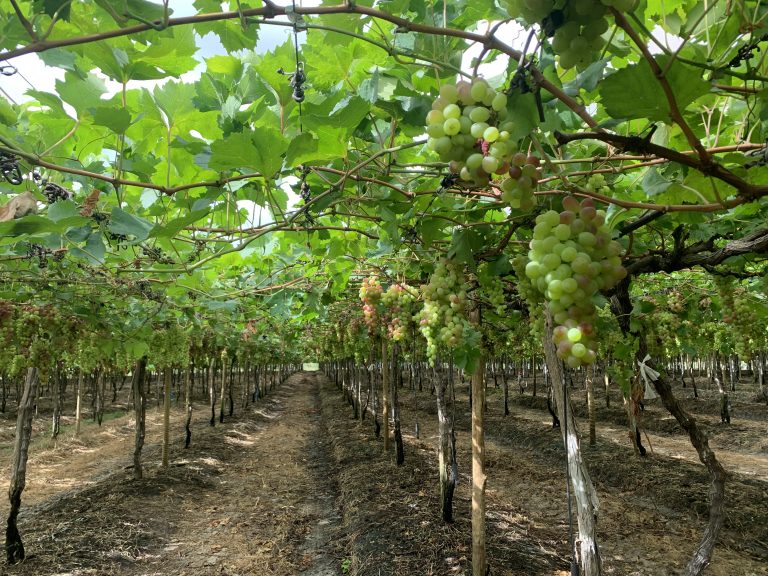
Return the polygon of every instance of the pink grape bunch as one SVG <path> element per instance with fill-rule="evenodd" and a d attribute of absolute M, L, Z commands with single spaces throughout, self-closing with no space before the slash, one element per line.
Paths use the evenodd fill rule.
<path fill-rule="evenodd" d="M 534 208 L 537 203 L 534 191 L 541 176 L 540 161 L 538 157 L 518 152 L 512 156 L 508 173 L 510 177 L 501 182 L 502 199 L 509 204 L 512 209 L 519 210 L 526 212 Z"/>
<path fill-rule="evenodd" d="M 518 151 L 518 145 L 510 138 L 515 125 L 508 120 L 507 97 L 503 92 L 498 92 L 482 78 L 476 78 L 471 83 L 463 80 L 454 85 L 448 84 L 443 85 L 426 118 L 427 147 L 437 153 L 442 161 L 449 162 L 449 169 L 463 180 L 478 185 L 487 185 L 493 175 L 508 174 L 513 157 Z"/>
<path fill-rule="evenodd" d="M 557 356 L 573 368 L 594 363 L 597 347 L 595 330 L 596 310 L 592 297 L 602 290 L 610 289 L 627 275 L 620 257 L 622 246 L 611 238 L 611 230 L 605 223 L 605 211 L 596 209 L 593 200 L 586 198 L 580 202 L 574 197 L 564 197 L 562 213 L 551 210 L 537 216 L 525 271 L 533 286 L 544 295 L 550 312 L 556 325 L 551 336 L 557 347 Z"/>
<path fill-rule="evenodd" d="M 383 292 L 383 288 L 380 283 L 378 277 L 373 275 L 363 279 L 359 293 L 359 297 L 363 304 L 363 314 L 366 325 L 370 330 L 376 329 L 379 319 L 378 305 L 381 301 Z"/>
<path fill-rule="evenodd" d="M 428 284 L 422 286 L 423 307 L 418 317 L 420 330 L 427 342 L 427 357 L 430 363 L 434 364 L 440 344 L 449 349 L 460 348 L 471 328 L 465 314 L 467 301 L 467 282 L 461 266 L 453 261 L 444 259 L 437 264 Z"/>
<path fill-rule="evenodd" d="M 411 308 L 415 299 L 414 295 L 415 291 L 413 288 L 399 283 L 395 283 L 390 286 L 387 291 L 383 293 L 381 301 L 388 311 L 387 315 L 389 319 L 387 323 L 387 334 L 390 339 L 396 342 L 405 340 L 407 337 L 407 330 L 412 318 Z"/>

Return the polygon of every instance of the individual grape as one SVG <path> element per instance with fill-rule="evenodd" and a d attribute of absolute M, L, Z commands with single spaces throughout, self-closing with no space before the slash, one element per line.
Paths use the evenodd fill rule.
<path fill-rule="evenodd" d="M 481 166 L 484 171 L 489 174 L 496 172 L 499 166 L 499 162 L 498 159 L 491 155 L 483 156 Z"/>
<path fill-rule="evenodd" d="M 444 118 L 448 119 L 451 118 L 455 119 L 459 119 L 461 115 L 461 111 L 460 107 L 456 104 L 448 104 L 442 111 Z"/>
<path fill-rule="evenodd" d="M 492 143 L 499 139 L 499 131 L 496 127 L 490 126 L 484 130 L 483 135 L 483 139 L 488 142 Z"/>
<path fill-rule="evenodd" d="M 426 122 L 428 126 L 437 125 L 442 125 L 445 120 L 445 117 L 442 110 L 438 109 L 434 109 L 429 111 L 426 117 Z"/>
<path fill-rule="evenodd" d="M 446 135 L 451 136 L 459 134 L 461 127 L 460 121 L 456 118 L 449 118 L 445 120 L 443 126 L 443 130 Z"/>
<path fill-rule="evenodd" d="M 491 104 L 492 109 L 497 112 L 501 112 L 502 110 L 506 110 L 507 102 L 507 96 L 503 93 L 497 93 L 494 97 Z"/>
<path fill-rule="evenodd" d="M 470 133 L 472 137 L 478 139 L 482 139 L 485 132 L 490 126 L 485 122 L 477 122 L 473 123 L 470 129 Z"/>
<path fill-rule="evenodd" d="M 491 89 L 487 82 L 481 79 L 477 79 L 473 81 L 470 91 L 470 95 L 475 102 L 483 102 Z"/>
<path fill-rule="evenodd" d="M 467 158 L 466 163 L 467 168 L 472 171 L 479 169 L 482 165 L 484 157 L 481 153 L 474 153 Z"/>
<path fill-rule="evenodd" d="M 459 95 L 458 88 L 454 85 L 448 84 L 444 84 L 440 89 L 439 93 L 441 98 L 443 98 L 448 104 L 455 103 L 458 99 Z"/>
<path fill-rule="evenodd" d="M 490 117 L 490 109 L 480 106 L 478 107 L 474 107 L 468 115 L 472 122 L 486 122 Z M 466 108 L 469 109 L 469 107 Z"/>
<path fill-rule="evenodd" d="M 430 138 L 430 142 L 431 142 L 445 135 L 443 124 L 432 124 L 427 126 L 427 134 Z"/>

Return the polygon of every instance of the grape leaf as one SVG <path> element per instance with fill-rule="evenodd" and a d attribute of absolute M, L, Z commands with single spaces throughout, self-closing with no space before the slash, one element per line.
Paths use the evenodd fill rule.
<path fill-rule="evenodd" d="M 134 236 L 138 241 L 145 240 L 154 226 L 151 222 L 128 213 L 117 207 L 112 209 L 110 221 L 108 228 L 112 233 L 127 236 Z"/>
<path fill-rule="evenodd" d="M 212 143 L 209 167 L 216 170 L 246 170 L 259 172 L 266 177 L 271 178 L 280 168 L 282 164 L 282 154 L 288 149 L 289 143 L 276 128 L 256 127 L 251 131 L 247 133 L 238 133 L 232 134 L 225 139 L 219 140 Z"/>
<path fill-rule="evenodd" d="M 669 121 L 670 105 L 662 89 L 649 64 L 645 59 L 636 64 L 628 66 L 603 79 L 599 86 L 600 97 L 608 113 L 614 118 L 647 118 L 651 120 Z M 697 98 L 710 90 L 709 84 L 702 79 L 700 71 L 675 61 L 668 71 L 666 76 L 675 96 L 678 107 L 683 109 Z M 660 57 L 656 60 L 663 70 L 666 65 L 667 59 Z"/>

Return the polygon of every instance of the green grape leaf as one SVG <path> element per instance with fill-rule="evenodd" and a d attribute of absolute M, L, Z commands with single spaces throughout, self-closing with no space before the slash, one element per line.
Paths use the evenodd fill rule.
<path fill-rule="evenodd" d="M 123 108 L 102 106 L 93 109 L 93 120 L 95 124 L 107 127 L 117 133 L 122 133 L 131 125 L 131 116 L 129 111 Z"/>
<path fill-rule="evenodd" d="M 289 143 L 276 128 L 256 127 L 251 131 L 247 133 L 235 133 L 224 139 L 215 141 L 211 145 L 211 155 L 208 167 L 217 170 L 238 170 L 257 171 L 269 179 L 280 169 L 282 163 L 282 156 L 288 148 Z"/>
<path fill-rule="evenodd" d="M 97 231 L 89 236 L 84 247 L 73 247 L 69 249 L 69 253 L 74 257 L 86 260 L 88 264 L 96 266 L 104 263 L 106 251 L 101 232 Z"/>
<path fill-rule="evenodd" d="M 651 120 L 669 121 L 670 105 L 648 62 L 642 59 L 638 64 L 628 66 L 603 79 L 599 86 L 599 92 L 603 103 L 608 113 L 614 118 L 647 118 Z M 676 103 L 681 110 L 696 99 L 710 90 L 710 86 L 702 77 L 700 71 L 693 67 L 675 62 L 668 71 L 666 76 L 675 96 Z M 658 57 L 657 62 L 663 70 L 666 65 L 666 58 Z"/>
<path fill-rule="evenodd" d="M 36 0 L 36 9 L 39 10 L 42 8 L 42 12 L 47 15 L 52 17 L 55 15 L 60 19 L 67 21 L 70 19 L 71 5 L 72 4 L 71 0 Z"/>
<path fill-rule="evenodd" d="M 112 233 L 127 236 L 133 236 L 138 241 L 146 240 L 154 226 L 151 222 L 128 213 L 117 207 L 112 209 L 110 221 L 108 228 Z"/>
<path fill-rule="evenodd" d="M 0 237 L 7 236 L 19 236 L 27 234 L 37 234 L 43 232 L 54 231 L 55 227 L 52 221 L 42 216 L 34 215 L 29 215 L 22 218 L 4 222 L 0 222 Z"/>
<path fill-rule="evenodd" d="M 47 215 L 53 222 L 58 222 L 66 218 L 76 217 L 79 216 L 79 208 L 72 200 L 61 200 L 49 206 L 47 210 Z"/>
<path fill-rule="evenodd" d="M 660 174 L 658 170 L 654 167 L 647 170 L 642 180 L 642 187 L 649 198 L 660 194 L 668 189 L 673 183 Z"/>
<path fill-rule="evenodd" d="M 186 215 L 173 220 L 164 225 L 156 225 L 151 232 L 150 237 L 171 238 L 180 232 L 186 227 L 200 220 L 209 214 L 209 209 L 202 209 L 200 210 L 193 211 Z"/>

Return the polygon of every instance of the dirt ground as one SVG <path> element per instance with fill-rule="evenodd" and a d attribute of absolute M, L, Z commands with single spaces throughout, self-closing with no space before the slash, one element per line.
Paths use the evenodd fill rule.
<path fill-rule="evenodd" d="M 403 467 L 394 466 L 394 453 L 384 454 L 382 440 L 374 437 L 371 418 L 356 422 L 338 390 L 320 374 L 298 373 L 257 404 L 211 428 L 204 406 L 194 413 L 192 447 L 184 450 L 182 412 L 174 412 L 172 426 L 176 432 L 168 469 L 160 468 L 160 413 L 149 412 L 144 480 L 132 479 L 133 420 L 129 414 L 115 415 L 100 427 L 88 422 L 77 439 L 68 427 L 55 444 L 38 432 L 31 448 L 27 484 L 19 524 L 28 557 L 20 566 L 0 565 L 0 574 L 21 576 L 140 575 L 225 575 L 388 576 L 467 575 L 471 572 L 469 413 L 465 386 L 457 386 L 457 431 L 460 480 L 455 496 L 455 523 L 443 525 L 438 513 L 435 406 L 429 392 L 401 391 L 406 460 Z M 629 445 L 622 406 L 614 399 L 612 408 L 599 407 L 596 446 L 581 445 L 600 498 L 599 539 L 605 574 L 619 576 L 660 576 L 680 574 L 699 538 L 707 517 L 708 476 L 687 439 L 660 405 L 650 402 L 645 412 L 647 458 L 636 456 Z M 493 576 L 567 576 L 569 557 L 563 442 L 546 414 L 546 398 L 511 393 L 511 415 L 503 416 L 501 390 L 490 386 L 487 419 L 488 483 L 488 554 Z M 768 576 L 768 408 L 736 395 L 732 425 L 720 425 L 716 395 L 702 389 L 702 399 L 692 401 L 682 389 L 676 392 L 707 429 L 714 449 L 729 473 L 726 519 L 708 576 Z M 14 421 L 0 420 L 0 452 L 7 463 Z M 573 391 L 577 411 L 583 411 L 583 391 Z M 8 464 L 0 470 L 0 483 L 8 485 Z M 39 419 L 35 430 L 44 431 L 48 419 Z M 0 513 L 7 515 L 7 502 L 3 502 Z M 421 437 L 413 435 L 418 420 Z"/>

